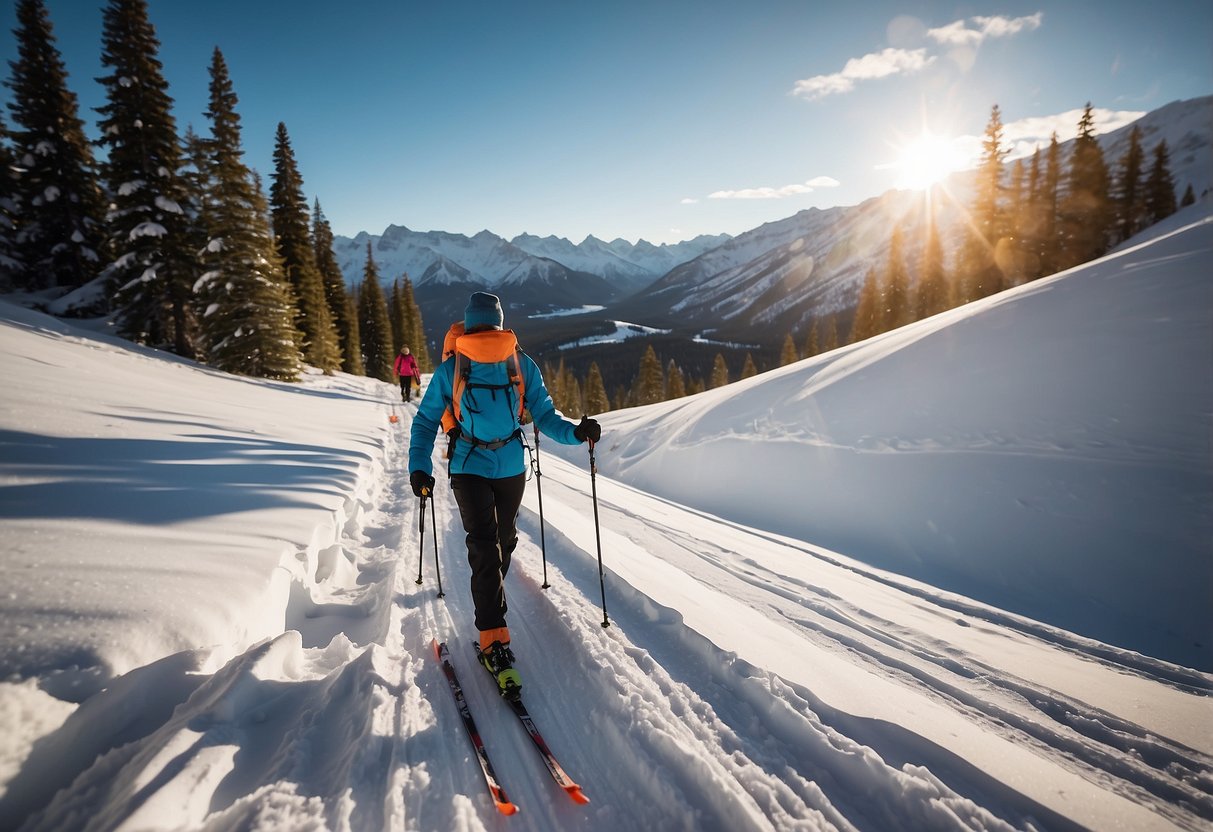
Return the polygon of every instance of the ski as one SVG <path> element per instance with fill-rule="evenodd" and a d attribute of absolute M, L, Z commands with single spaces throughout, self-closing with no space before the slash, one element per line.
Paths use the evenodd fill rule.
<path fill-rule="evenodd" d="M 492 766 L 486 749 L 481 739 L 465 697 L 450 659 L 449 651 L 446 642 L 440 643 L 434 638 L 433 649 L 436 657 L 441 664 L 456 702 L 465 728 L 474 747 L 491 796 L 498 811 L 505 815 L 512 815 L 518 811 L 517 806 L 509 801 L 503 788 L 498 781 Z"/>
<path fill-rule="evenodd" d="M 591 801 L 582 791 L 580 786 L 571 779 L 560 765 L 550 750 L 520 698 L 506 700 L 521 722 L 542 757 L 549 772 L 557 785 L 561 787 L 574 802 L 580 804 L 587 804 Z"/>

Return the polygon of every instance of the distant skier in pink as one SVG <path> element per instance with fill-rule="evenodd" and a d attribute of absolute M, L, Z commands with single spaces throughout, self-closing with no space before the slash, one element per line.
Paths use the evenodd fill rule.
<path fill-rule="evenodd" d="M 403 402 L 411 401 L 411 392 L 414 382 L 420 388 L 420 375 L 416 361 L 408 346 L 403 346 L 396 358 L 394 366 L 394 371 L 399 377 Z"/>

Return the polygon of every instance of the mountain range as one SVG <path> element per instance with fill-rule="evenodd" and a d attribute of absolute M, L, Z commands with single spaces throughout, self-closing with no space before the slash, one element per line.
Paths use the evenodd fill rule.
<path fill-rule="evenodd" d="M 907 264 L 913 274 L 926 216 L 923 191 L 890 191 L 855 206 L 811 208 L 738 235 L 706 235 L 670 246 L 617 239 L 608 243 L 589 235 L 580 245 L 563 238 L 522 234 L 509 241 L 485 230 L 472 237 L 438 231 L 420 232 L 393 225 L 377 236 L 363 232 L 353 238 L 337 237 L 334 250 L 350 285 L 361 281 L 369 242 L 383 281 L 410 276 L 432 340 L 440 338 L 447 321 L 459 316 L 469 291 L 502 289 L 514 314 L 535 315 L 563 308 L 606 307 L 573 319 L 584 335 L 614 330 L 620 320 L 674 331 L 675 336 L 777 346 L 788 332 L 803 333 L 812 319 L 828 315 L 848 315 L 867 269 L 886 260 L 891 229 L 899 223 L 905 232 Z M 1157 141 L 1166 139 L 1177 196 L 1189 185 L 1203 198 L 1213 186 L 1213 96 L 1170 103 L 1117 130 L 1097 137 L 1112 172 L 1127 148 L 1133 126 L 1139 127 L 1148 168 Z M 949 262 L 961 235 L 955 232 L 970 201 L 972 172 L 955 174 L 933 192 L 940 196 L 934 207 Z M 531 345 L 547 352 L 567 343 L 573 322 L 563 318 L 558 326 L 533 319 L 526 324 Z M 1069 160 L 1072 141 L 1061 144 L 1063 164 Z"/>

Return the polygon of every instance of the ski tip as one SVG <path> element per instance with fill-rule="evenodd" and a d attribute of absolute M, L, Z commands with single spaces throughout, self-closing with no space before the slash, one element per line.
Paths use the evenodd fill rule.
<path fill-rule="evenodd" d="M 590 803 L 590 799 L 584 794 L 579 786 L 572 786 L 564 788 L 568 795 L 575 803 L 583 805 Z"/>
<path fill-rule="evenodd" d="M 518 813 L 518 807 L 514 804 L 508 801 L 495 801 L 496 807 L 501 814 L 506 815 L 512 815 Z"/>
<path fill-rule="evenodd" d="M 435 637 L 432 641 L 432 647 L 434 654 L 437 659 L 441 659 L 441 652 L 444 645 L 440 644 L 438 640 Z"/>

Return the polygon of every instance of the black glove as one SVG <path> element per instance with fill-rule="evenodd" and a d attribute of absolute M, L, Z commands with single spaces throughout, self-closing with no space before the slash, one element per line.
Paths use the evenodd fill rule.
<path fill-rule="evenodd" d="M 415 470 L 410 473 L 410 483 L 414 495 L 419 497 L 431 495 L 435 484 L 435 480 L 431 475 L 419 470 Z"/>
<path fill-rule="evenodd" d="M 581 421 L 574 429 L 574 437 L 582 442 L 589 441 L 596 443 L 601 439 L 601 426 L 595 419 L 583 416 Z"/>

